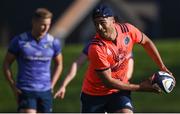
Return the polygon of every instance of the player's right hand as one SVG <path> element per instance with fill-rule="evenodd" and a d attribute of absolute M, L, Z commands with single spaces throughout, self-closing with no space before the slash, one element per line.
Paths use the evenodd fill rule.
<path fill-rule="evenodd" d="M 13 89 L 12 87 L 16 100 L 17 104 L 18 102 L 18 96 L 23 92 L 21 90 L 14 86 Z"/>
<path fill-rule="evenodd" d="M 153 81 L 149 78 L 145 80 L 140 83 L 140 87 L 142 91 L 147 91 L 151 92 L 158 93 L 158 94 L 162 92 L 161 89 L 156 86 L 152 85 L 151 81 Z"/>
<path fill-rule="evenodd" d="M 20 94 L 22 93 L 22 91 L 16 87 L 13 87 L 13 90 L 16 97 Z"/>
<path fill-rule="evenodd" d="M 65 95 L 66 89 L 65 87 L 60 87 L 58 91 L 55 93 L 54 98 L 58 98 L 63 99 Z"/>

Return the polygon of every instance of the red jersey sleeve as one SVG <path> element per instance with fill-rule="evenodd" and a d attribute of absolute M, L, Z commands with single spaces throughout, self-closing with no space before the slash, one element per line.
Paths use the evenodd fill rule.
<path fill-rule="evenodd" d="M 95 70 L 104 70 L 109 68 L 110 66 L 110 65 L 107 59 L 107 55 L 105 49 L 105 47 L 104 46 L 92 45 L 89 47 L 88 54 L 90 62 L 90 63 L 93 67 Z"/>
<path fill-rule="evenodd" d="M 132 25 L 128 23 L 125 25 L 127 25 L 129 30 L 131 34 L 132 40 L 136 43 L 141 43 L 141 42 L 143 39 L 143 34 L 139 29 Z"/>

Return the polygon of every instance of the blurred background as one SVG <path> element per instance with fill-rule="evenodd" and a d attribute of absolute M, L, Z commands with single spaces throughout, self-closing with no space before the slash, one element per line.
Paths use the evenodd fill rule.
<path fill-rule="evenodd" d="M 64 67 L 63 73 L 56 87 L 56 90 L 67 73 L 73 60 L 75 60 L 78 55 L 82 51 L 83 47 L 94 34 L 95 32 L 91 16 L 92 11 L 94 7 L 101 3 L 106 3 L 111 7 L 121 22 L 128 22 L 134 25 L 150 37 L 155 42 L 164 61 L 176 78 L 177 85 L 173 92 L 169 94 L 164 94 L 158 95 L 151 93 L 132 93 L 132 97 L 134 104 L 135 112 L 180 112 L 180 99 L 178 98 L 180 95 L 180 90 L 177 90 L 180 86 L 178 83 L 180 78 L 178 77 L 180 74 L 179 67 L 180 69 L 180 39 L 179 41 L 180 35 L 179 29 L 180 21 L 180 16 L 177 11 L 180 11 L 180 0 L 175 0 L 171 1 L 167 0 L 52 0 L 2 0 L 0 6 L 0 66 L 2 70 L 3 59 L 10 41 L 14 36 L 31 29 L 31 17 L 35 9 L 39 7 L 44 7 L 53 12 L 54 16 L 52 26 L 50 30 L 50 33 L 61 41 L 63 45 Z M 78 72 L 76 77 L 68 87 L 65 99 L 61 100 L 54 100 L 54 112 L 80 112 L 80 92 L 84 73 L 88 63 L 86 63 Z M 135 66 L 132 82 L 137 83 L 151 75 L 159 69 L 156 66 L 140 46 L 135 46 L 134 52 Z M 13 94 L 8 85 L 1 70 L 0 73 L 0 112 L 16 112 L 16 103 Z M 16 75 L 16 62 L 13 66 L 13 71 Z"/>

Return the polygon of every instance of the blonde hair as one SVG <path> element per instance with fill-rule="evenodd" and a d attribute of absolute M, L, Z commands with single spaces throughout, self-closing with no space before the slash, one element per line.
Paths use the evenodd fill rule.
<path fill-rule="evenodd" d="M 52 11 L 51 13 L 48 9 L 44 8 L 40 8 L 36 9 L 36 10 L 33 16 L 33 19 L 41 19 L 52 18 L 53 16 Z"/>

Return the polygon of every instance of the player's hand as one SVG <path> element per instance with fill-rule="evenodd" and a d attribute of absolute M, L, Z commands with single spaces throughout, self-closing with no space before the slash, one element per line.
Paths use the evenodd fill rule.
<path fill-rule="evenodd" d="M 173 78 L 175 82 L 175 84 L 176 86 L 176 82 L 175 77 L 174 77 L 172 72 L 170 72 L 166 66 L 162 66 L 164 67 L 161 67 L 161 70 L 166 72 L 170 74 Z"/>
<path fill-rule="evenodd" d="M 12 88 L 16 99 L 17 104 L 18 102 L 18 96 L 23 92 L 21 90 L 16 87 L 14 87 Z"/>
<path fill-rule="evenodd" d="M 152 86 L 155 91 L 152 91 L 158 94 L 162 93 L 162 91 L 160 87 L 156 84 L 153 84 Z"/>
<path fill-rule="evenodd" d="M 171 75 L 173 75 L 172 72 L 170 72 L 166 66 L 163 66 L 162 65 L 161 70 L 166 72 L 170 74 Z"/>
<path fill-rule="evenodd" d="M 54 98 L 58 98 L 63 99 L 65 95 L 66 89 L 66 88 L 62 86 L 63 87 L 58 88 L 60 89 L 55 93 Z"/>
<path fill-rule="evenodd" d="M 158 94 L 162 93 L 162 91 L 160 87 L 156 84 L 153 84 L 152 86 L 152 82 L 153 78 L 151 77 L 149 77 L 150 82 L 152 87 L 153 88 L 153 92 Z"/>
<path fill-rule="evenodd" d="M 140 83 L 140 87 L 141 91 L 147 91 L 157 93 L 161 93 L 162 92 L 161 89 L 156 86 L 152 85 L 151 82 L 151 78 L 149 78 L 145 80 Z"/>
<path fill-rule="evenodd" d="M 16 97 L 18 97 L 18 95 L 19 95 L 23 92 L 21 90 L 16 87 L 13 87 L 13 90 Z"/>

